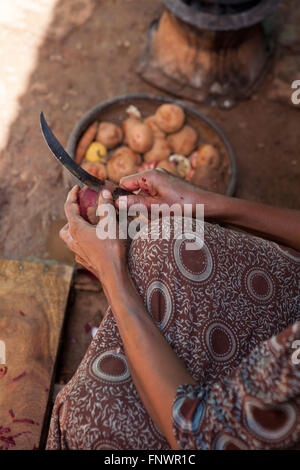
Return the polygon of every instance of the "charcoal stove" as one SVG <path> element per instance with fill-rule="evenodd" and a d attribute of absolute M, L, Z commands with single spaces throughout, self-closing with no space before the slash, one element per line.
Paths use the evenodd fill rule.
<path fill-rule="evenodd" d="M 274 47 L 264 28 L 264 20 L 276 11 L 282 0 L 162 0 L 165 10 L 159 20 L 154 22 L 150 27 L 147 47 L 140 64 L 139 72 L 144 79 L 159 88 L 178 96 L 200 102 L 227 108 L 231 107 L 239 100 L 249 98 L 260 82 L 269 66 Z"/>

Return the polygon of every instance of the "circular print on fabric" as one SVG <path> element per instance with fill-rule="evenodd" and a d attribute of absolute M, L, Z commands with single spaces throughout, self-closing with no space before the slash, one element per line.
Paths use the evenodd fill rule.
<path fill-rule="evenodd" d="M 109 440 L 101 440 L 93 444 L 93 450 L 123 450 L 121 446 L 116 442 Z"/>
<path fill-rule="evenodd" d="M 91 362 L 90 367 L 90 371 L 92 376 L 105 382 L 105 383 L 116 384 L 120 384 L 125 382 L 130 379 L 130 374 L 126 359 L 124 355 L 114 350 L 107 350 L 99 355 Z"/>
<path fill-rule="evenodd" d="M 252 397 L 246 397 L 243 408 L 243 416 L 245 425 L 252 434 L 262 440 L 270 442 L 275 441 L 280 441 L 286 438 L 289 433 L 292 432 L 295 425 L 297 416 L 294 407 L 290 404 L 281 404 L 274 406 L 265 407 L 259 400 Z"/>
<path fill-rule="evenodd" d="M 219 362 L 225 363 L 234 359 L 238 351 L 238 339 L 235 333 L 229 325 L 227 325 L 222 321 L 214 321 L 214 322 L 207 324 L 203 331 L 202 336 L 202 340 L 206 349 L 214 361 Z"/>
<path fill-rule="evenodd" d="M 275 284 L 273 279 L 269 273 L 265 270 L 261 268 L 257 267 L 253 267 L 245 272 L 244 279 L 244 284 L 247 292 L 251 299 L 258 303 L 263 303 L 270 302 L 274 299 L 275 293 Z"/>
<path fill-rule="evenodd" d="M 183 237 L 173 240 L 173 246 L 172 255 L 179 273 L 186 279 L 193 282 L 199 283 L 208 281 L 211 277 L 214 271 L 215 265 L 215 260 L 207 244 L 203 244 L 203 238 L 194 233 L 185 233 L 181 236 Z M 188 249 L 189 245 L 194 247 L 196 249 Z"/>
<path fill-rule="evenodd" d="M 169 323 L 173 312 L 172 297 L 170 291 L 166 285 L 160 280 L 153 280 L 149 285 L 147 289 L 146 296 L 147 309 L 161 330 L 165 329 Z"/>
<path fill-rule="evenodd" d="M 214 443 L 213 448 L 216 450 L 247 450 L 247 446 L 241 441 L 238 439 L 227 434 L 221 434 L 223 435 L 218 435 Z"/>
<path fill-rule="evenodd" d="M 299 264 L 300 262 L 300 254 L 299 254 L 294 250 L 289 251 L 291 250 L 288 247 L 284 248 L 277 244 L 278 243 L 273 243 L 273 247 L 274 245 L 277 251 L 284 257 L 290 261 L 292 261 L 297 264 Z"/>

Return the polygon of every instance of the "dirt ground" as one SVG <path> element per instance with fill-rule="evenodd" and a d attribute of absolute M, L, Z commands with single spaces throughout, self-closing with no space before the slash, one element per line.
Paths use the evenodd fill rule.
<path fill-rule="evenodd" d="M 13 63 L 12 70 L 1 69 L 0 80 L 9 87 L 9 77 L 18 77 L 19 70 L 31 48 L 39 44 L 33 67 L 24 90 L 15 103 L 9 100 L 2 112 L 1 125 L 7 136 L 3 138 L 0 164 L 0 257 L 12 259 L 49 259 L 70 263 L 74 260 L 58 239 L 58 231 L 64 223 L 63 204 L 66 196 L 61 169 L 50 157 L 39 130 L 39 114 L 42 109 L 58 137 L 65 145 L 75 124 L 89 108 L 102 101 L 129 92 L 162 93 L 142 80 L 135 71 L 146 42 L 146 33 L 151 22 L 160 16 L 164 5 L 158 0 L 147 1 L 132 0 L 42 0 L 41 5 L 53 5 L 52 19 L 44 34 L 37 35 L 36 23 L 37 15 L 30 0 L 27 24 L 3 25 L 1 40 L 8 46 L 2 47 L 1 63 Z M 299 156 L 300 138 L 300 110 L 281 101 L 281 94 L 275 90 L 279 79 L 283 85 L 300 78 L 300 71 L 296 59 L 299 55 L 300 34 L 295 38 L 296 19 L 290 32 L 281 35 L 274 66 L 252 99 L 239 104 L 229 111 L 195 105 L 216 120 L 230 139 L 236 153 L 238 166 L 238 181 L 236 196 L 290 208 L 300 208 L 300 160 Z M 99 294 L 94 283 L 90 290 L 75 287 L 68 311 L 58 381 L 64 382 L 71 377 L 91 339 L 90 331 L 86 324 L 99 324 L 106 306 L 103 293 Z M 300 18 L 298 1 L 286 0 L 276 20 L 281 28 L 287 24 L 288 7 L 294 5 Z M 16 107 L 15 119 L 8 126 L 5 116 L 10 105 Z M 291 70 L 284 65 L 287 60 L 294 65 Z"/>

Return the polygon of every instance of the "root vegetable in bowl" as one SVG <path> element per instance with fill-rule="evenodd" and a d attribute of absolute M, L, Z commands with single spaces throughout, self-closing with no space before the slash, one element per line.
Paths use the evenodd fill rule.
<path fill-rule="evenodd" d="M 101 162 L 106 161 L 107 153 L 106 147 L 101 143 L 99 142 L 92 142 L 89 146 L 86 152 L 85 156 L 85 160 L 89 162 Z"/>
<path fill-rule="evenodd" d="M 220 165 L 221 161 L 220 155 L 217 149 L 213 146 L 209 144 L 204 144 L 206 145 L 203 145 L 196 151 L 191 155 L 191 163 L 194 168 L 196 168 L 200 166 L 207 166 L 211 168 L 217 169 Z"/>
<path fill-rule="evenodd" d="M 96 141 L 100 142 L 109 150 L 114 148 L 122 142 L 123 138 L 123 132 L 121 128 L 115 124 L 107 122 L 101 122 L 99 125 L 96 138 Z"/>
<path fill-rule="evenodd" d="M 169 135 L 167 139 L 172 151 L 176 154 L 187 156 L 191 154 L 191 152 L 196 148 L 198 138 L 197 133 L 191 126 L 185 125 L 179 132 Z"/>
<path fill-rule="evenodd" d="M 95 176 L 104 179 L 106 170 L 107 178 L 118 184 L 121 177 L 141 171 L 146 168 L 161 167 L 174 174 L 198 184 L 203 178 L 203 174 L 194 175 L 199 165 L 216 167 L 219 181 L 217 185 L 219 192 L 226 193 L 232 175 L 231 171 L 230 148 L 226 139 L 214 123 L 208 118 L 192 108 L 184 104 L 180 105 L 167 98 L 156 97 L 148 98 L 143 95 L 132 98 L 122 97 L 105 104 L 97 106 L 82 121 L 81 127 L 73 137 L 74 146 L 69 153 L 74 156 L 76 151 L 76 146 L 84 135 L 86 143 L 97 129 L 93 143 L 105 144 L 107 155 L 95 163 L 101 163 L 103 167 L 87 165 L 85 153 L 82 164 L 86 170 Z M 209 181 L 216 187 L 214 179 L 210 176 Z M 211 158 L 213 148 L 217 157 Z M 90 130 L 86 136 L 85 129 Z M 232 194 L 232 185 L 229 193 Z M 83 147 L 81 142 L 81 152 Z"/>
<path fill-rule="evenodd" d="M 142 159 L 141 155 L 135 152 L 127 146 L 125 145 L 122 146 L 117 148 L 114 152 L 112 156 L 112 158 L 114 158 L 122 156 L 128 156 L 136 165 L 140 165 L 142 163 Z"/>
<path fill-rule="evenodd" d="M 138 172 L 138 168 L 141 163 L 141 159 L 140 156 L 133 152 L 129 147 L 123 146 L 115 151 L 108 163 L 107 168 L 108 176 L 111 181 L 118 183 L 122 177 L 130 175 Z"/>
<path fill-rule="evenodd" d="M 155 121 L 159 128 L 163 131 L 167 133 L 173 133 L 179 131 L 182 127 L 184 123 L 185 119 L 185 115 L 183 109 L 177 105 L 173 104 L 162 104 L 157 110 L 155 114 Z"/>
<path fill-rule="evenodd" d="M 129 134 L 132 128 L 133 127 L 137 124 L 141 123 L 141 120 L 137 118 L 133 117 L 127 117 L 122 123 L 122 125 L 121 125 L 124 137 L 124 143 L 128 144 L 128 140 Z"/>
<path fill-rule="evenodd" d="M 164 138 L 166 137 L 166 133 L 160 129 L 156 122 L 156 119 L 154 115 L 152 115 L 145 119 L 144 122 L 152 131 L 154 139 L 159 138 Z"/>
<path fill-rule="evenodd" d="M 129 129 L 127 138 L 129 147 L 134 151 L 140 153 L 144 153 L 149 151 L 152 147 L 154 140 L 152 130 L 144 123 L 141 122 L 134 125 Z"/>
<path fill-rule="evenodd" d="M 93 176 L 94 176 L 99 179 L 104 180 L 107 178 L 107 169 L 105 164 L 98 162 L 90 162 L 86 161 L 81 165 L 83 169 Z"/>
<path fill-rule="evenodd" d="M 175 163 L 170 161 L 167 159 L 161 161 L 157 164 L 156 168 L 161 169 L 163 169 L 176 176 L 179 176 L 177 171 L 177 167 Z"/>
<path fill-rule="evenodd" d="M 96 123 L 92 123 L 83 134 L 80 139 L 76 148 L 75 159 L 76 163 L 80 164 L 82 161 L 85 155 L 88 148 L 93 141 L 97 133 L 97 129 L 98 127 Z"/>
<path fill-rule="evenodd" d="M 162 138 L 156 138 L 152 147 L 149 151 L 144 154 L 144 161 L 148 163 L 154 162 L 155 161 L 159 161 L 167 159 L 171 153 L 171 150 L 169 145 L 166 139 Z"/>

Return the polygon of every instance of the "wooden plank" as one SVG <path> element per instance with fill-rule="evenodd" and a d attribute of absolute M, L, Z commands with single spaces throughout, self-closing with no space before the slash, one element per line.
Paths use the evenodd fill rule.
<path fill-rule="evenodd" d="M 31 449 L 40 447 L 43 426 L 54 369 L 63 323 L 65 310 L 72 278 L 73 270 L 72 266 L 43 263 L 35 263 L 0 260 L 0 339 L 4 356 L 3 344 L 5 344 L 6 364 L 0 365 L 0 449 Z"/>

